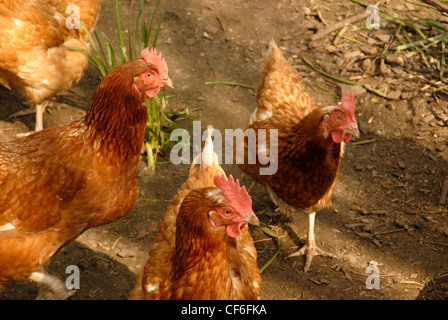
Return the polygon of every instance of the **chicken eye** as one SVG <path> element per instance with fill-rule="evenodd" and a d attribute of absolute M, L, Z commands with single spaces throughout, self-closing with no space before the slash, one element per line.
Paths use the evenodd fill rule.
<path fill-rule="evenodd" d="M 224 210 L 223 212 L 225 216 L 229 216 L 232 215 L 232 211 L 228 209 Z"/>
<path fill-rule="evenodd" d="M 148 78 L 149 78 L 153 75 L 151 73 L 147 73 L 146 76 Z"/>
<path fill-rule="evenodd" d="M 336 113 L 338 114 L 335 114 L 334 119 L 338 122 L 342 121 L 342 115 L 340 113 Z"/>

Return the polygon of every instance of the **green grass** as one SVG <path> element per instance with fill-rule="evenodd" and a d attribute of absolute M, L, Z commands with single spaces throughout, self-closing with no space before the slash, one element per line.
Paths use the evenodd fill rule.
<path fill-rule="evenodd" d="M 152 11 L 145 7 L 146 0 L 140 0 L 140 9 L 134 26 L 131 24 L 128 16 L 127 19 L 127 36 L 123 30 L 122 17 L 120 10 L 119 1 L 115 0 L 115 16 L 118 48 L 114 47 L 113 43 L 105 33 L 96 30 L 92 35 L 81 22 L 81 26 L 87 34 L 91 47 L 91 51 L 89 54 L 89 62 L 99 70 L 103 77 L 111 70 L 124 63 L 141 57 L 140 55 L 142 50 L 147 47 L 156 47 L 162 24 L 164 17 L 162 13 L 158 18 L 156 14 L 161 0 L 157 0 Z M 144 142 L 148 167 L 154 170 L 157 163 L 157 156 L 161 153 L 169 151 L 173 143 L 169 138 L 169 133 L 177 126 L 167 115 L 165 110 L 167 103 L 167 97 L 163 87 L 159 95 L 153 98 L 148 98 L 146 105 L 147 105 L 148 119 L 146 129 Z M 79 48 L 71 48 L 77 50 L 83 50 Z"/>
<path fill-rule="evenodd" d="M 282 247 L 281 242 L 277 250 L 274 254 L 260 269 L 260 274 L 266 270 L 272 263 L 277 257 L 280 252 Z M 263 224 L 260 224 L 259 229 L 269 236 L 278 240 L 278 235 L 272 231 L 269 227 Z"/>

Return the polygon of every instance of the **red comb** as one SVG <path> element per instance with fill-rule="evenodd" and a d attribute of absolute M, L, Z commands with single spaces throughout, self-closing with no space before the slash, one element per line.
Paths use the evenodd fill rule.
<path fill-rule="evenodd" d="M 342 107 L 342 108 L 354 113 L 355 109 L 356 101 L 354 98 L 354 94 L 352 93 L 346 92 L 345 96 L 341 99 Z"/>
<path fill-rule="evenodd" d="M 244 186 L 242 188 L 237 178 L 235 181 L 231 174 L 228 179 L 223 175 L 218 175 L 214 177 L 214 184 L 222 191 L 224 195 L 231 203 L 233 207 L 238 210 L 241 214 L 245 214 L 252 213 L 252 201 Z"/>
<path fill-rule="evenodd" d="M 157 51 L 153 48 L 152 47 L 150 51 L 148 48 L 145 48 L 141 53 L 143 59 L 146 63 L 151 64 L 152 64 L 157 67 L 157 68 L 161 74 L 166 74 L 168 71 L 167 65 L 161 53 L 157 54 Z"/>

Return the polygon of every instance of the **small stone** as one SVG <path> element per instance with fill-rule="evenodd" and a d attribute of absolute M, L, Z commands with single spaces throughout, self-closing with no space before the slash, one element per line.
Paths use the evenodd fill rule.
<path fill-rule="evenodd" d="M 360 47 L 360 50 L 364 53 L 368 55 L 376 55 L 378 52 L 378 48 L 370 45 L 364 45 Z"/>
<path fill-rule="evenodd" d="M 126 248 L 122 249 L 116 253 L 118 257 L 126 258 L 135 257 L 137 253 L 137 248 L 133 247 L 135 248 Z"/>
<path fill-rule="evenodd" d="M 367 215 L 368 213 L 369 212 L 365 209 L 354 205 L 353 207 L 352 205 L 350 209 L 359 213 L 363 215 Z"/>
<path fill-rule="evenodd" d="M 331 45 L 327 45 L 325 48 L 325 50 L 329 52 L 330 53 L 334 53 L 339 51 L 339 50 L 336 46 L 329 44 Z"/>
<path fill-rule="evenodd" d="M 386 75 L 386 76 L 391 74 L 392 72 L 390 68 L 385 64 L 381 63 L 380 66 L 380 70 L 381 74 Z"/>
<path fill-rule="evenodd" d="M 371 37 L 368 37 L 367 40 L 367 44 L 374 45 L 382 45 L 382 43 L 378 41 Z"/>
<path fill-rule="evenodd" d="M 372 63 L 371 59 L 365 59 L 362 64 L 362 68 L 365 70 L 367 70 L 372 64 Z"/>
<path fill-rule="evenodd" d="M 379 40 L 383 42 L 389 42 L 390 38 L 390 36 L 391 35 L 387 34 L 377 33 L 379 34 L 375 34 L 375 37 Z"/>
<path fill-rule="evenodd" d="M 352 50 L 354 51 L 348 51 L 344 54 L 344 58 L 347 60 L 349 60 L 353 58 L 361 58 L 365 55 L 360 51 L 358 50 Z"/>
<path fill-rule="evenodd" d="M 436 118 L 435 117 L 433 114 L 430 114 L 426 116 L 421 120 L 425 123 L 428 123 Z"/>
<path fill-rule="evenodd" d="M 400 67 L 392 67 L 391 70 L 400 77 L 402 77 L 402 78 L 406 77 L 407 73 Z"/>
<path fill-rule="evenodd" d="M 389 99 L 395 100 L 399 99 L 401 95 L 401 91 L 399 90 L 395 90 L 393 91 L 392 91 L 387 95 Z"/>
<path fill-rule="evenodd" d="M 400 98 L 405 100 L 410 98 L 415 94 L 412 92 L 408 91 L 406 92 L 402 92 L 401 96 L 402 97 Z"/>
<path fill-rule="evenodd" d="M 381 248 L 382 246 L 382 245 L 379 241 L 378 239 L 373 239 L 372 242 L 377 246 Z"/>
<path fill-rule="evenodd" d="M 301 8 L 304 14 L 307 15 L 311 15 L 311 13 L 312 13 L 310 8 L 308 7 L 303 7 Z"/>
<path fill-rule="evenodd" d="M 385 59 L 387 63 L 392 64 L 396 64 L 400 66 L 404 66 L 404 60 L 402 56 L 387 55 Z"/>
<path fill-rule="evenodd" d="M 397 226 L 402 228 L 407 229 L 409 228 L 409 221 L 403 217 L 397 217 L 394 222 Z"/>
<path fill-rule="evenodd" d="M 359 237 L 372 240 L 374 239 L 374 236 L 372 234 L 365 232 L 355 232 Z"/>
<path fill-rule="evenodd" d="M 219 28 L 212 25 L 207 25 L 204 27 L 204 31 L 207 33 L 211 35 L 215 35 L 219 30 Z"/>

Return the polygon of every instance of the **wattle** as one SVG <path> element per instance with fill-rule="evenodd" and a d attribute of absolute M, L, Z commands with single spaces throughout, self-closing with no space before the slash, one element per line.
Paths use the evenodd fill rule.
<path fill-rule="evenodd" d="M 226 225 L 226 232 L 228 236 L 233 237 L 237 237 L 241 234 L 241 230 L 244 228 L 245 224 L 246 223 L 240 223 L 236 224 Z"/>
<path fill-rule="evenodd" d="M 145 91 L 145 93 L 149 98 L 153 98 L 154 97 L 159 93 L 160 89 L 160 87 L 156 87 L 158 88 L 153 88 L 149 90 Z"/>
<path fill-rule="evenodd" d="M 348 143 L 348 142 L 351 138 L 351 134 L 345 134 L 345 132 L 340 130 L 335 131 L 331 132 L 332 140 L 336 143 L 342 143 L 340 142 L 344 141 L 344 143 Z"/>

